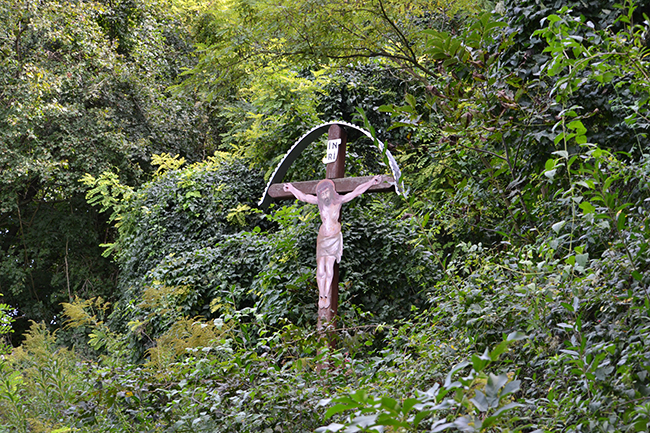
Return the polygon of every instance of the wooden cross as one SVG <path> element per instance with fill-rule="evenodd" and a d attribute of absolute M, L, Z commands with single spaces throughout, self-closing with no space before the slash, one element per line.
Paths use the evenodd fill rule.
<path fill-rule="evenodd" d="M 345 159 L 347 139 L 347 135 L 344 129 L 338 125 L 331 125 L 328 131 L 328 142 L 340 139 L 338 146 L 338 154 L 335 161 L 326 165 L 326 178 L 332 180 L 335 185 L 336 193 L 345 194 L 354 190 L 357 186 L 370 180 L 373 176 L 345 178 Z M 334 263 L 334 275 L 331 285 L 330 308 L 319 308 L 317 330 L 322 333 L 327 329 L 334 329 L 338 310 L 339 264 Z M 294 199 L 294 195 L 283 190 L 283 183 L 271 184 L 267 193 L 276 200 L 283 200 Z M 370 187 L 367 192 L 386 192 L 394 189 L 395 180 L 392 176 L 384 175 L 381 183 Z M 292 182 L 293 186 L 305 194 L 316 195 L 316 188 L 318 180 L 299 182 Z"/>

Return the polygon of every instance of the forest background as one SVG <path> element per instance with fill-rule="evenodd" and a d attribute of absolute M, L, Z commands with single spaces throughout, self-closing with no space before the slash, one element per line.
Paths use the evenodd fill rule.
<path fill-rule="evenodd" d="M 7 338 L 0 363 L 0 432 L 232 432 L 373 431 L 632 432 L 650 429 L 649 158 L 649 23 L 646 3 L 517 1 L 345 0 L 112 0 L 106 1 L 0 0 L 4 24 L 0 29 L 0 333 Z M 341 267 L 341 300 L 336 347 L 326 347 L 316 334 L 315 235 L 319 221 L 316 209 L 296 203 L 277 203 L 266 213 L 256 207 L 270 173 L 295 140 L 315 125 L 334 120 L 356 123 L 385 143 L 400 165 L 409 195 L 366 195 L 344 208 L 343 227 L 346 248 Z M 384 174 L 388 170 L 374 140 L 350 134 L 347 175 Z M 293 165 L 287 181 L 324 178 L 323 143 L 314 143 Z"/>

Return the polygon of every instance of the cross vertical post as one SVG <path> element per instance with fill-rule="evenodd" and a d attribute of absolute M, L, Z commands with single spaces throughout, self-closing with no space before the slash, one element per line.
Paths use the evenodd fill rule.
<path fill-rule="evenodd" d="M 328 141 L 340 139 L 338 147 L 338 154 L 336 160 L 326 165 L 326 179 L 339 179 L 345 177 L 345 161 L 347 138 L 346 130 L 338 125 L 331 125 L 328 131 Z M 334 262 L 333 276 L 331 284 L 330 304 L 329 308 L 319 308 L 317 330 L 321 333 L 325 332 L 327 328 L 334 329 L 338 310 L 339 272 L 339 263 Z M 339 223 L 341 218 L 339 214 Z"/>

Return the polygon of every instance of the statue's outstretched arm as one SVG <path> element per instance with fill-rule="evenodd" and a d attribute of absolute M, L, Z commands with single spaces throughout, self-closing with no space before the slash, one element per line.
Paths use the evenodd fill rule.
<path fill-rule="evenodd" d="M 290 183 L 285 183 L 282 189 L 286 192 L 291 192 L 298 200 L 309 203 L 314 204 L 318 204 L 318 199 L 315 195 L 306 194 L 296 188 Z"/>
<path fill-rule="evenodd" d="M 368 181 L 358 186 L 351 192 L 343 196 L 342 197 L 342 203 L 346 203 L 357 197 L 367 191 L 371 186 L 379 184 L 382 180 L 382 176 L 378 175 Z"/>

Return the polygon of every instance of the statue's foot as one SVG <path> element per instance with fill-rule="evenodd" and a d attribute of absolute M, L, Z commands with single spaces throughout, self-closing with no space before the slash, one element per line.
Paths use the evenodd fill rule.
<path fill-rule="evenodd" d="M 329 297 L 325 296 L 320 296 L 318 306 L 319 304 L 319 308 L 324 309 L 322 308 L 326 309 L 329 308 L 331 303 L 330 302 Z"/>

